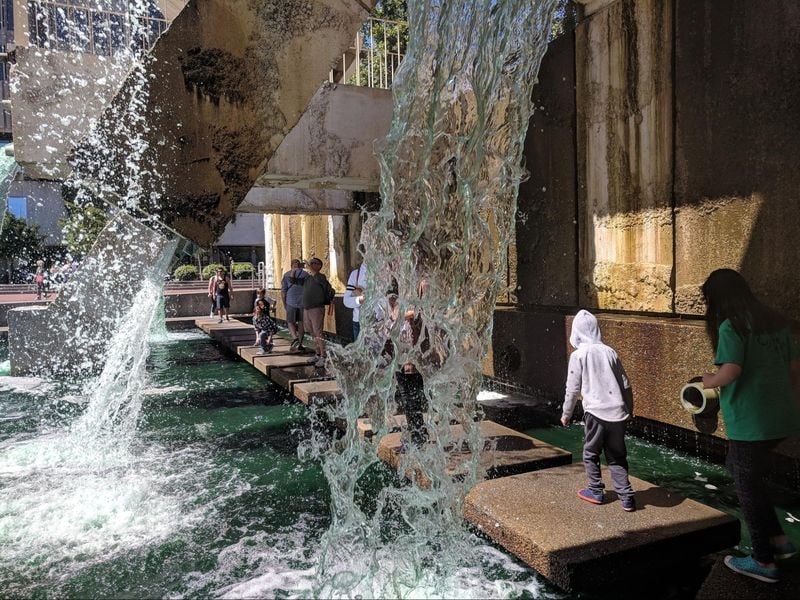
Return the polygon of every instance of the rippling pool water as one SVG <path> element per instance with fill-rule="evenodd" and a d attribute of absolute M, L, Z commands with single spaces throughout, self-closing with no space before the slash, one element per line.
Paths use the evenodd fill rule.
<path fill-rule="evenodd" d="M 152 346 L 143 413 L 134 445 L 125 456 L 108 455 L 89 461 L 82 450 L 67 443 L 66 427 L 81 414 L 86 393 L 80 387 L 28 378 L 9 378 L 5 348 L 0 345 L 0 596 L 139 597 L 216 596 L 220 597 L 311 596 L 320 537 L 329 524 L 328 487 L 318 464 L 297 458 L 297 444 L 308 434 L 305 407 L 294 404 L 249 365 L 229 358 L 202 334 L 174 332 Z M 633 474 L 734 513 L 735 498 L 724 468 L 633 439 L 630 445 Z M 475 537 L 483 563 L 464 570 L 446 585 L 452 597 L 559 597 L 537 575 L 495 547 Z M 538 429 L 528 433 L 580 454 L 581 427 Z M 399 485 L 391 471 L 378 464 L 362 487 L 365 505 L 379 485 Z M 434 596 L 435 564 L 419 575 L 408 591 L 414 597 Z M 783 521 L 797 543 L 800 524 Z M 785 519 L 800 513 L 790 508 L 780 515 Z M 384 560 L 394 560 L 389 549 Z"/>

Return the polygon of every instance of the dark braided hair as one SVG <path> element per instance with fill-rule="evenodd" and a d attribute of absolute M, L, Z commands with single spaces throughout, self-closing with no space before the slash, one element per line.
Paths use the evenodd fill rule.
<path fill-rule="evenodd" d="M 733 328 L 740 337 L 745 338 L 750 333 L 757 335 L 779 331 L 791 325 L 787 318 L 759 301 L 755 296 L 743 276 L 733 269 L 718 269 L 711 273 L 701 288 L 707 306 L 706 315 L 706 328 L 715 352 L 718 346 L 720 325 L 728 318 Z"/>

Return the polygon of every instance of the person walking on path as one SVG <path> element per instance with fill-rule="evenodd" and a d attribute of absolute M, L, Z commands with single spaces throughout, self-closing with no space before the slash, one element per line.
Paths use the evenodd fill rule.
<path fill-rule="evenodd" d="M 218 267 L 215 275 L 209 282 L 208 292 L 213 301 L 219 316 L 219 323 L 223 323 L 223 315 L 226 320 L 230 321 L 229 315 L 230 303 L 233 293 L 231 282 L 231 278 L 226 274 L 223 267 Z"/>
<path fill-rule="evenodd" d="M 366 267 L 363 263 L 359 268 L 353 270 L 349 275 L 343 299 L 344 305 L 352 310 L 352 318 L 353 338 L 354 342 L 358 338 L 360 331 L 360 308 L 365 299 L 364 294 L 366 287 Z"/>
<path fill-rule="evenodd" d="M 276 323 L 269 315 L 269 305 L 263 298 L 259 298 L 256 303 L 253 318 L 253 324 L 261 347 L 260 354 L 267 354 L 273 350 L 273 336 L 278 330 Z"/>
<path fill-rule="evenodd" d="M 634 493 L 629 480 L 627 454 L 625 439 L 626 423 L 633 415 L 633 396 L 628 379 L 617 353 L 610 347 L 603 344 L 597 320 L 590 312 L 581 309 L 573 319 L 570 343 L 575 348 L 569 360 L 565 399 L 561 420 L 562 425 L 568 426 L 578 399 L 581 395 L 584 413 L 585 433 L 583 460 L 589 487 L 577 491 L 580 498 L 594 504 L 602 504 L 604 499 L 604 484 L 601 477 L 600 458 L 601 452 L 605 454 L 614 487 L 625 511 L 630 513 L 636 509 Z"/>
<path fill-rule="evenodd" d="M 304 322 L 303 294 L 304 284 L 308 274 L 304 269 L 305 263 L 299 259 L 292 259 L 291 264 L 291 269 L 282 276 L 281 294 L 286 313 L 287 326 L 293 338 L 290 350 L 296 352 L 303 348 L 302 344 L 305 333 Z"/>
<path fill-rule="evenodd" d="M 787 319 L 758 300 L 743 277 L 732 269 L 720 269 L 711 273 L 701 289 L 707 306 L 706 326 L 715 354 L 716 373 L 703 375 L 703 385 L 707 388 L 721 388 L 720 404 L 728 439 L 727 466 L 733 478 L 742 514 L 751 536 L 752 555 L 744 557 L 726 556 L 724 562 L 733 571 L 764 582 L 775 583 L 780 579 L 776 561 L 792 557 L 797 551 L 783 531 L 775 513 L 773 500 L 764 484 L 771 459 L 770 451 L 785 438 L 800 436 L 800 409 L 795 393 L 800 364 L 800 351 Z"/>
<path fill-rule="evenodd" d="M 324 319 L 327 305 L 329 314 L 333 314 L 333 300 L 335 293 L 325 275 L 320 272 L 323 265 L 322 261 L 315 257 L 308 262 L 310 272 L 303 285 L 303 315 L 305 328 L 312 336 L 315 345 L 316 361 L 315 366 L 320 367 L 324 366 L 326 357 L 326 349 L 323 334 Z"/>
<path fill-rule="evenodd" d="M 47 299 L 48 293 L 45 286 L 45 274 L 44 261 L 40 259 L 35 263 L 37 265 L 34 277 L 34 282 L 36 286 L 37 300 L 42 300 L 43 294 L 45 299 Z"/>

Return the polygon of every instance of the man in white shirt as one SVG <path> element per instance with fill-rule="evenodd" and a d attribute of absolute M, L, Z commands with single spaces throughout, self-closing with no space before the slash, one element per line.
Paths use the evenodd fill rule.
<path fill-rule="evenodd" d="M 366 267 L 362 262 L 361 266 L 351 272 L 348 279 L 343 299 L 345 306 L 352 309 L 353 341 L 357 339 L 360 332 L 360 307 L 363 303 L 365 298 L 364 295 L 366 288 Z"/>

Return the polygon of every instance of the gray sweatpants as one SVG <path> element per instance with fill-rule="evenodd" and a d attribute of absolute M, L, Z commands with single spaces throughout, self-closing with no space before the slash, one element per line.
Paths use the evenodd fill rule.
<path fill-rule="evenodd" d="M 614 488 L 620 499 L 632 496 L 634 492 L 630 484 L 628 474 L 627 450 L 625 443 L 626 422 L 611 422 L 602 420 L 586 412 L 584 416 L 585 428 L 585 439 L 583 453 L 583 460 L 588 480 L 588 488 L 601 494 L 605 486 L 601 477 L 600 454 L 604 452 L 611 476 Z"/>

